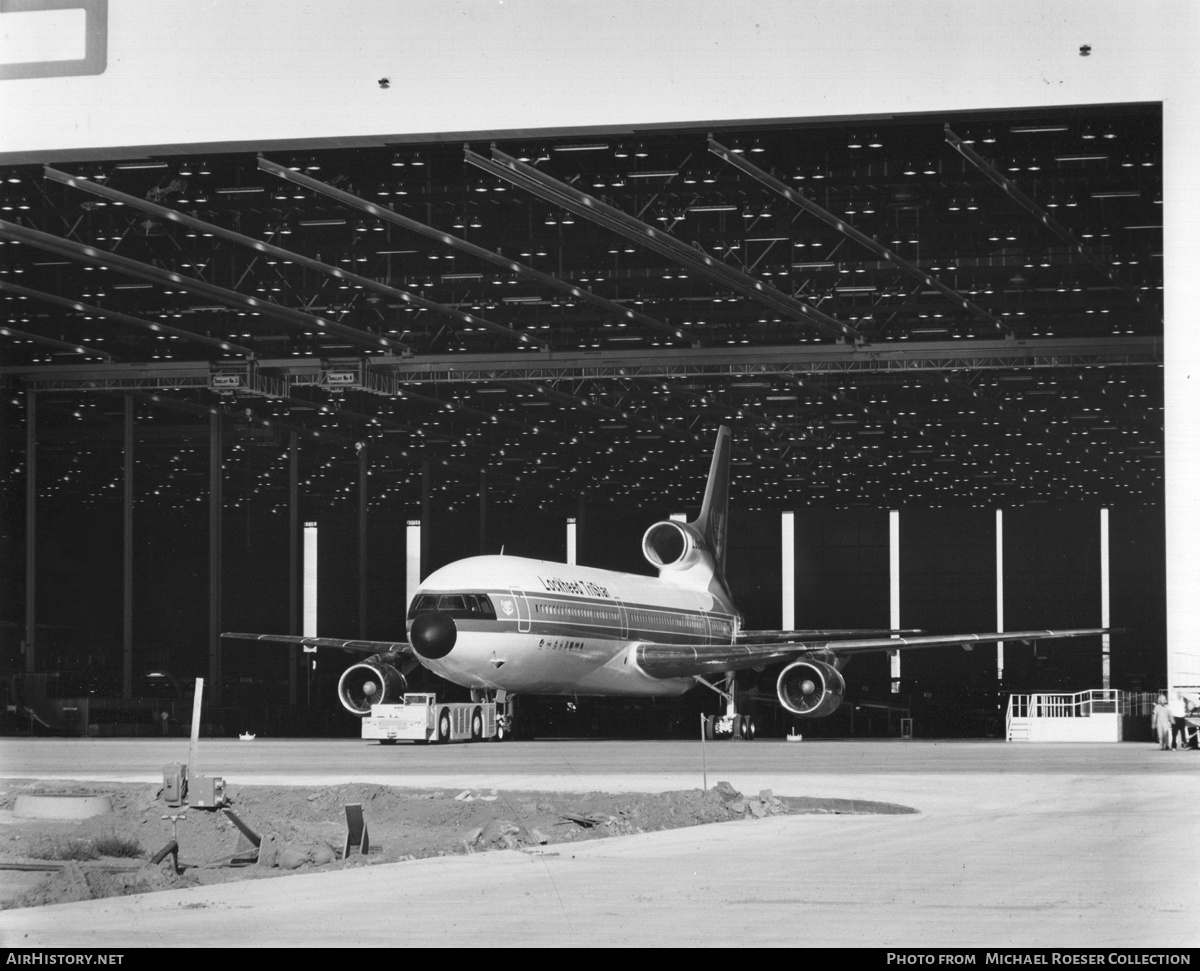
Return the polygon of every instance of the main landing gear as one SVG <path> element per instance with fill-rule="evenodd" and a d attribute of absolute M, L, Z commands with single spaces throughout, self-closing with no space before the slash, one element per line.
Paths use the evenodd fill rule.
<path fill-rule="evenodd" d="M 756 725 L 753 716 L 741 715 L 734 713 L 727 713 L 723 715 L 705 716 L 703 727 L 705 740 L 734 739 L 748 741 L 752 741 L 756 733 Z"/>
<path fill-rule="evenodd" d="M 732 672 L 727 675 L 723 686 L 715 685 L 702 678 L 697 678 L 698 681 L 719 694 L 725 701 L 725 713 L 720 715 L 703 716 L 703 732 L 705 740 L 716 740 L 731 739 L 752 741 L 756 733 L 756 725 L 753 716 L 739 714 L 736 709 L 735 677 Z"/>

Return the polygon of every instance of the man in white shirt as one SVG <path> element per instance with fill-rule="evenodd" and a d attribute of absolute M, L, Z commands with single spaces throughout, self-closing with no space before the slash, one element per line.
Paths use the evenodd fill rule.
<path fill-rule="evenodd" d="M 1188 738 L 1185 718 L 1188 712 L 1187 702 L 1182 692 L 1174 691 L 1171 695 L 1168 705 L 1172 722 L 1172 749 L 1182 750 L 1188 747 Z"/>

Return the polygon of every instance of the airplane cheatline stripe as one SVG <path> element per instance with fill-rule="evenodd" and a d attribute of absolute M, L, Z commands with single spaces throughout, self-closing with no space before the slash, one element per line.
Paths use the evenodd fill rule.
<path fill-rule="evenodd" d="M 487 590 L 487 594 L 496 605 L 523 595 L 529 605 L 529 618 L 518 618 L 515 606 L 513 615 L 505 615 L 502 608 L 497 613 L 497 621 L 509 625 L 526 624 L 523 634 L 554 636 L 580 636 L 619 640 L 654 640 L 668 643 L 727 644 L 732 641 L 736 618 L 730 614 L 608 599 L 537 593 L 513 594 L 509 591 Z M 462 630 L 495 631 L 494 622 L 473 617 L 455 621 Z M 618 610 L 624 610 L 625 627 L 619 623 Z M 548 608 L 563 611 L 556 617 Z M 588 611 L 597 616 L 579 616 Z M 679 625 L 671 624 L 671 620 L 679 621 Z"/>
<path fill-rule="evenodd" d="M 533 592 L 526 590 L 523 595 L 531 602 L 565 604 L 613 609 L 620 605 L 627 610 L 656 611 L 679 615 L 714 618 L 732 622 L 733 615 L 718 611 L 707 611 L 657 604 L 581 596 L 566 595 L 541 591 Z M 494 600 L 499 598 L 512 599 L 515 595 L 508 589 L 485 589 L 466 591 L 455 590 L 437 591 L 423 591 L 437 596 L 450 595 L 464 592 L 484 593 Z"/>

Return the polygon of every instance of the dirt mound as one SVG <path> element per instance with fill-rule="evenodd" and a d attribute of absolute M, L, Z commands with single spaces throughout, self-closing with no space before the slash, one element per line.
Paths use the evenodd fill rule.
<path fill-rule="evenodd" d="M 0 907 L 22 907 L 266 877 L 319 868 L 327 869 L 498 849 L 521 849 L 703 824 L 798 813 L 849 813 L 912 812 L 908 808 L 850 800 L 778 798 L 769 790 L 747 796 L 723 781 L 712 788 L 652 794 L 509 792 L 494 790 L 411 790 L 372 784 L 347 784 L 316 788 L 273 786 L 228 786 L 229 812 L 191 807 L 167 808 L 157 786 L 71 786 L 71 791 L 109 794 L 114 812 L 80 821 L 15 819 L 10 810 L 21 791 L 54 792 L 54 784 L 12 784 L 0 802 Z M 367 831 L 368 853 L 343 855 L 348 836 L 347 807 L 358 806 Z M 174 840 L 179 850 L 153 865 L 148 861 Z"/>
<path fill-rule="evenodd" d="M 93 867 L 76 862 L 68 862 L 41 885 L 4 903 L 6 907 L 27 907 L 137 894 L 199 885 L 199 881 L 184 874 L 177 874 L 171 865 L 154 866 L 148 863 L 142 866 L 125 870 L 113 870 Z"/>

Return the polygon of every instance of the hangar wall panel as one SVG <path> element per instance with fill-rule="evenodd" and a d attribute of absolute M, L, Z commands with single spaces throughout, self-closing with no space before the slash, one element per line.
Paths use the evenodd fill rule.
<path fill-rule="evenodd" d="M 96 507 L 81 506 L 68 501 L 56 500 L 44 503 L 47 514 L 39 519 L 40 562 L 37 590 L 39 629 L 38 669 L 81 673 L 100 668 L 120 668 L 122 637 L 122 524 L 120 503 L 116 503 L 99 515 Z"/>
<path fill-rule="evenodd" d="M 1054 503 L 1006 510 L 1004 532 L 1005 588 L 1005 627 L 1011 630 L 1099 626 L 1101 615 L 1099 508 L 1094 506 Z M 1005 645 L 1006 691 L 1078 691 L 1102 685 L 1102 667 L 1099 637 L 1029 646 L 1007 641 Z M 1119 639 L 1113 638 L 1113 654 L 1119 651 Z"/>
<path fill-rule="evenodd" d="M 406 585 L 407 519 L 404 508 L 381 510 L 371 510 L 368 514 L 368 611 L 366 636 L 370 639 L 396 639 L 404 629 L 407 607 Z"/>
<path fill-rule="evenodd" d="M 804 508 L 795 512 L 795 594 L 797 627 L 809 628 L 887 627 L 889 622 L 888 522 L 886 510 L 844 510 Z"/>
<path fill-rule="evenodd" d="M 347 500 L 327 505 L 317 516 L 306 513 L 304 520 L 317 522 L 319 529 L 318 561 L 319 565 L 318 596 L 318 636 L 356 636 L 358 631 L 358 577 L 357 514 L 356 504 Z"/>
<path fill-rule="evenodd" d="M 914 627 L 934 633 L 943 632 L 995 630 L 995 517 L 994 510 L 954 507 L 930 510 L 900 510 L 900 619 L 903 627 Z M 986 689 L 995 685 L 995 650 L 983 647 L 969 652 L 955 648 L 945 650 L 913 651 L 902 655 L 901 669 L 904 680 L 914 682 L 919 690 L 932 690 L 937 694 L 947 690 Z"/>
<path fill-rule="evenodd" d="M 488 519 L 489 548 L 494 552 L 499 552 L 502 546 L 506 554 L 546 560 L 562 563 L 566 557 L 566 538 L 563 515 L 557 511 L 550 512 L 501 506 L 494 506 L 489 510 Z"/>
<path fill-rule="evenodd" d="M 434 492 L 430 502 L 429 521 L 422 523 L 424 556 L 421 566 L 423 577 L 427 577 L 435 570 L 452 562 L 478 553 L 478 499 L 466 500 L 466 509 L 462 504 L 462 499 L 452 507 L 448 505 L 444 493 Z M 493 510 L 489 509 L 489 552 L 499 552 L 501 542 L 499 529 L 492 526 Z M 414 519 L 419 514 L 419 510 L 414 510 Z"/>
<path fill-rule="evenodd" d="M 135 672 L 141 661 L 149 665 L 164 665 L 176 677 L 206 676 L 207 610 L 207 511 L 198 503 L 195 510 L 181 512 L 166 506 L 135 505 L 134 547 L 134 606 L 133 617 Z"/>
<path fill-rule="evenodd" d="M 795 511 L 795 620 L 797 628 L 889 627 L 889 538 L 888 513 L 883 510 L 803 508 Z M 871 654 L 853 659 L 851 676 L 860 691 L 865 684 L 882 687 L 890 678 L 887 654 Z"/>
<path fill-rule="evenodd" d="M 729 543 L 726 569 L 728 582 L 735 601 L 742 612 L 746 629 L 778 629 L 781 624 L 781 578 L 779 569 L 781 545 L 778 512 L 753 512 L 731 509 L 729 523 Z"/>
<path fill-rule="evenodd" d="M 1114 507 L 1110 512 L 1110 547 L 1111 625 L 1120 630 L 1112 636 L 1111 676 L 1113 687 L 1128 690 L 1151 690 L 1165 685 L 1166 605 L 1165 573 L 1166 567 L 1164 513 L 1161 506 Z"/>
<path fill-rule="evenodd" d="M 240 506 L 226 509 L 223 518 L 222 601 L 222 630 L 276 632 L 288 632 L 289 579 L 288 562 L 288 518 L 286 514 L 273 515 L 265 509 L 266 502 L 249 502 Z M 236 641 L 224 641 L 222 674 L 228 679 L 235 680 L 241 677 L 263 677 L 277 679 L 286 677 L 286 649 Z M 175 596 L 191 587 L 178 587 Z M 137 623 L 135 617 L 135 643 L 137 639 Z"/>
<path fill-rule="evenodd" d="M 654 568 L 646 561 L 641 549 L 641 541 L 646 529 L 655 522 L 667 519 L 675 509 L 653 505 L 633 509 L 597 500 L 585 502 L 577 519 L 578 564 L 585 566 L 622 571 L 642 575 L 656 575 Z"/>

